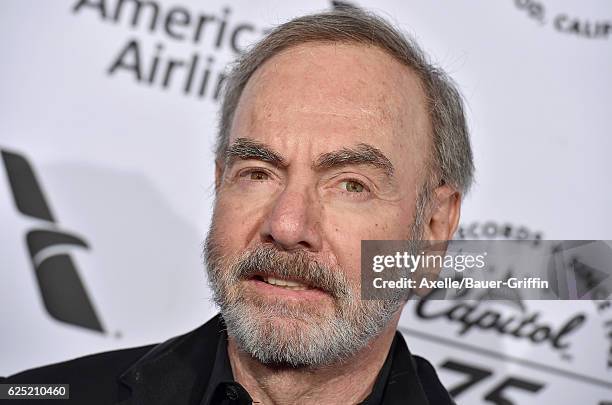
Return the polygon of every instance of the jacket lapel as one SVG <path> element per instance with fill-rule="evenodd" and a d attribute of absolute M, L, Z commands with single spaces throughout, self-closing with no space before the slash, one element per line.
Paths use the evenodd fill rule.
<path fill-rule="evenodd" d="M 216 317 L 199 328 L 187 334 L 173 338 L 156 346 L 118 377 L 118 381 L 126 388 L 126 393 L 117 403 L 123 405 L 178 404 L 198 404 L 206 389 L 215 355 L 220 334 L 218 325 L 219 319 Z"/>
<path fill-rule="evenodd" d="M 429 403 L 417 373 L 414 359 L 409 350 L 402 335 L 398 332 L 396 335 L 396 345 L 391 368 L 385 389 L 383 404 L 386 405 L 406 404 L 415 405 L 428 405 Z"/>

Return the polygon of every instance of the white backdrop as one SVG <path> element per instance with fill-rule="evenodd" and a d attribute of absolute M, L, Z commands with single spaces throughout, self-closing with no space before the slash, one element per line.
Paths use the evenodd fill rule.
<path fill-rule="evenodd" d="M 94 352 L 157 342 L 194 328 L 215 314 L 200 259 L 201 246 L 210 220 L 213 176 L 212 146 L 216 127 L 216 86 L 225 64 L 267 29 L 294 16 L 333 6 L 327 1 L 268 1 L 257 4 L 244 0 L 155 0 L 159 19 L 154 20 L 151 5 L 144 5 L 134 22 L 134 1 L 106 0 L 4 0 L 0 6 L 0 150 L 25 157 L 34 172 L 55 221 L 36 218 L 16 206 L 6 163 L 0 176 L 0 375 Z M 612 118 L 608 97 L 612 84 L 612 6 L 607 0 L 459 0 L 358 1 L 354 3 L 383 14 L 418 39 L 428 53 L 454 77 L 466 97 L 477 171 L 475 187 L 464 203 L 461 237 L 476 238 L 612 239 L 610 161 Z M 501 334 L 493 329 L 474 328 L 461 335 L 458 319 L 443 316 L 456 302 L 427 303 L 419 313 L 413 303 L 405 309 L 401 324 L 411 350 L 431 360 L 459 403 L 499 403 L 501 396 L 517 404 L 568 404 L 612 401 L 612 306 L 604 302 L 525 302 L 523 308 L 481 303 L 473 312 L 494 311 L 502 319 L 526 320 L 557 333 L 573 318 L 583 320 L 561 336 L 556 348 L 551 339 L 540 342 Z M 56 230 L 83 238 L 88 247 L 54 246 L 71 256 L 103 331 L 58 321 L 46 311 L 25 236 L 35 229 Z M 456 388 L 476 372 L 487 376 L 463 390 Z M 176 10 L 169 30 L 163 24 L 170 10 Z M 165 78 L 169 63 L 175 64 L 172 74 Z M 198 61 L 189 81 L 191 62 Z"/>

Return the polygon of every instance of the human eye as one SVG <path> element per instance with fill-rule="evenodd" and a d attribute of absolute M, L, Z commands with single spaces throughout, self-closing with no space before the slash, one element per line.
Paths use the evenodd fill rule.
<path fill-rule="evenodd" d="M 253 181 L 265 181 L 270 179 L 270 175 L 264 170 L 260 169 L 248 169 L 241 172 L 240 172 L 239 176 L 241 179 Z"/>
<path fill-rule="evenodd" d="M 366 188 L 365 187 L 361 182 L 354 180 L 345 180 L 340 183 L 341 188 L 345 191 L 353 193 L 359 193 L 363 192 Z"/>
<path fill-rule="evenodd" d="M 355 179 L 344 179 L 338 183 L 342 193 L 352 198 L 367 198 L 370 192 L 370 190 L 366 184 L 362 181 Z"/>

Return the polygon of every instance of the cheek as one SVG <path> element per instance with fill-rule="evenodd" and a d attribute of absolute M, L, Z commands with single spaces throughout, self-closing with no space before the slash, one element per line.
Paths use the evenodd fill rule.
<path fill-rule="evenodd" d="M 404 201 L 394 203 L 380 204 L 368 209 L 353 210 L 347 209 L 330 209 L 326 210 L 325 221 L 327 225 L 328 231 L 334 238 L 360 242 L 362 240 L 402 240 L 407 238 L 409 234 L 409 230 L 412 223 L 414 208 L 414 204 Z"/>
<path fill-rule="evenodd" d="M 323 223 L 325 224 L 327 240 L 336 257 L 337 263 L 345 270 L 347 275 L 354 284 L 358 285 L 360 281 L 361 267 L 361 240 L 403 240 L 408 238 L 410 226 L 412 222 L 411 218 L 406 218 L 406 207 L 399 203 L 370 210 L 355 212 L 348 210 L 326 210 Z"/>
<path fill-rule="evenodd" d="M 235 253 L 240 250 L 247 248 L 253 239 L 258 233 L 258 227 L 260 223 L 263 210 L 262 206 L 252 201 L 225 195 L 219 195 L 215 204 L 213 222 L 214 220 L 215 235 L 224 249 L 229 253 Z"/>

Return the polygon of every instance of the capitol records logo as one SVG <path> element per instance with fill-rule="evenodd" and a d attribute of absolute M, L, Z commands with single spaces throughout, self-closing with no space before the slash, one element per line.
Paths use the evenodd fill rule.
<path fill-rule="evenodd" d="M 497 371 L 486 360 L 512 364 L 525 370 L 518 387 L 531 393 L 546 395 L 544 391 L 564 382 L 584 384 L 585 389 L 612 389 L 612 305 L 609 266 L 605 270 L 600 263 L 610 263 L 611 241 L 550 241 L 543 239 L 544 233 L 531 227 L 500 221 L 476 221 L 460 225 L 455 240 L 479 240 L 492 246 L 501 241 L 513 240 L 523 249 L 550 257 L 548 269 L 560 277 L 550 280 L 560 299 L 582 299 L 588 304 L 560 313 L 548 305 L 538 307 L 535 302 L 524 299 L 519 292 L 513 295 L 496 292 L 472 294 L 468 293 L 451 301 L 427 297 L 415 302 L 411 310 L 418 321 L 418 328 L 408 325 L 398 328 L 406 335 L 445 346 L 466 354 L 464 359 L 459 354 L 443 358 L 437 367 L 468 377 L 468 383 L 450 386 L 449 390 L 454 397 L 466 395 L 468 391 L 484 390 L 483 399 L 491 399 L 486 384 L 492 382 Z M 489 263 L 490 267 L 499 277 L 517 270 L 512 260 Z M 521 355 L 522 351 L 510 352 L 503 349 L 517 341 L 525 347 L 525 353 L 542 353 L 542 357 Z M 587 352 L 590 357 L 585 357 L 585 343 L 596 350 Z M 489 340 L 493 345 L 482 344 Z"/>
<path fill-rule="evenodd" d="M 495 310 L 492 305 L 482 305 L 481 303 L 444 301 L 449 305 L 442 309 L 431 309 L 428 304 L 435 301 L 423 298 L 416 306 L 416 315 L 422 320 L 446 319 L 447 321 L 458 325 L 457 335 L 462 336 L 473 330 L 479 330 L 483 332 L 491 331 L 499 335 L 519 340 L 526 340 L 536 345 L 545 345 L 554 350 L 565 350 L 571 347 L 570 337 L 583 326 L 587 318 L 586 313 L 576 313 L 557 326 L 546 322 L 542 318 L 541 313 L 537 311 L 532 312 L 522 311 L 511 313 Z"/>
<path fill-rule="evenodd" d="M 474 297 L 476 304 L 467 302 L 455 302 L 443 311 L 429 312 L 427 300 L 421 301 L 416 308 L 417 317 L 426 320 L 442 318 L 459 325 L 456 335 L 461 336 L 472 330 L 498 333 L 513 339 L 523 339 L 537 345 L 546 345 L 560 353 L 563 359 L 568 360 L 573 357 L 566 352 L 571 346 L 571 336 L 586 324 L 587 314 L 581 312 L 573 314 L 558 326 L 552 325 L 542 322 L 542 314 L 538 312 L 529 312 L 520 294 L 500 290 Z M 566 299 L 591 299 L 599 319 L 592 319 L 592 324 L 599 324 L 605 340 L 608 344 L 604 358 L 606 369 L 612 371 L 612 302 L 609 298 L 612 292 L 608 278 L 610 271 L 603 271 L 592 265 L 590 259 L 596 256 L 609 258 L 610 247 L 609 242 L 597 241 L 566 241 L 552 246 L 549 274 L 558 275 L 550 278 L 556 290 Z M 486 221 L 474 221 L 459 225 L 455 240 L 514 240 L 528 245 L 537 250 L 550 248 L 549 241 L 543 241 L 544 232 L 523 225 L 490 220 Z M 506 315 L 493 309 L 488 305 L 482 305 L 488 300 L 500 300 L 515 309 L 515 314 Z M 573 248 L 579 245 L 588 245 L 593 248 L 589 251 L 589 257 L 581 257 L 570 254 Z M 491 271 L 511 276 L 514 270 L 492 262 Z"/>
<path fill-rule="evenodd" d="M 543 240 L 543 232 L 538 230 L 534 230 L 524 225 L 513 224 L 508 222 L 500 222 L 490 220 L 486 221 L 473 221 L 469 223 L 460 224 L 454 239 L 459 240 L 516 240 L 531 241 L 534 245 L 538 245 L 538 241 Z"/>
<path fill-rule="evenodd" d="M 561 377 L 596 387 L 611 388 L 612 358 L 612 290 L 610 286 L 609 271 L 603 272 L 600 263 L 609 262 L 612 245 L 611 241 L 549 241 L 543 239 L 544 233 L 531 227 L 500 221 L 474 221 L 460 226 L 455 239 L 489 241 L 512 240 L 530 251 L 550 254 L 551 260 L 547 269 L 560 277 L 551 280 L 557 290 L 570 293 L 559 295 L 573 300 L 582 299 L 589 304 L 566 312 L 553 314 L 516 294 L 514 296 L 495 293 L 471 296 L 467 294 L 454 300 L 422 299 L 414 304 L 413 313 L 420 322 L 421 328 L 401 327 L 402 333 L 488 358 L 515 364 L 537 372 L 550 374 L 551 380 Z M 523 342 L 543 353 L 555 354 L 559 358 L 559 363 L 521 356 L 499 350 L 497 346 L 485 347 L 471 342 L 472 338 Z M 440 367 L 466 373 L 475 371 L 455 359 L 445 359 Z M 501 275 L 513 272 L 511 260 L 506 263 L 491 263 L 491 268 Z M 602 353 L 591 358 L 583 357 L 585 339 Z M 432 323 L 433 331 L 429 332 L 423 325 Z M 436 332 L 441 328 L 449 331 L 445 336 Z M 583 249 L 583 255 L 575 253 Z"/>
<path fill-rule="evenodd" d="M 598 312 L 601 316 L 601 321 L 603 332 L 608 344 L 608 349 L 606 354 L 604 357 L 607 362 L 607 370 L 612 371 L 612 300 L 604 300 L 596 303 Z"/>

